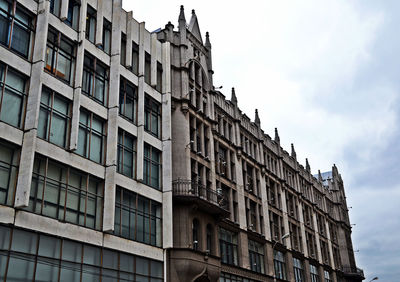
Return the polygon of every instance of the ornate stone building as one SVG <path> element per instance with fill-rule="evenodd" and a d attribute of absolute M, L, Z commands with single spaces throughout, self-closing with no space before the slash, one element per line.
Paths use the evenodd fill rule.
<path fill-rule="evenodd" d="M 257 112 L 253 123 L 239 108 L 234 88 L 229 101 L 213 84 L 211 47 L 208 32 L 204 42 L 194 10 L 188 24 L 181 6 L 177 29 L 170 22 L 162 29 L 150 32 L 122 8 L 122 0 L 0 0 L 0 281 L 314 281 L 361 281 L 364 273 L 356 267 L 351 239 L 351 231 L 343 183 L 335 165 L 330 172 L 312 176 L 308 162 L 305 168 L 297 162 L 294 147 L 289 155 L 280 145 L 278 131 L 273 139 L 262 131 Z"/>

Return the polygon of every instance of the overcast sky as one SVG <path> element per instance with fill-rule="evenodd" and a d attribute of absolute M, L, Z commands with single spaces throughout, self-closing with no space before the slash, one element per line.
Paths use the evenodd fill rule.
<path fill-rule="evenodd" d="M 203 36 L 209 30 L 213 54 L 214 86 L 224 85 L 222 91 L 229 100 L 231 87 L 235 87 L 240 108 L 254 120 L 254 109 L 258 108 L 262 127 L 267 134 L 273 137 L 273 128 L 278 127 L 283 147 L 290 152 L 290 143 L 294 143 L 299 162 L 304 164 L 307 156 L 313 173 L 330 170 L 333 163 L 337 165 L 345 183 L 351 220 L 354 225 L 352 238 L 358 266 L 364 269 L 367 281 L 378 275 L 382 282 L 400 282 L 400 185 L 397 180 L 400 174 L 400 103 L 400 41 L 399 37 L 400 17 L 400 1 L 347 0 L 257 1 L 174 1 L 140 1 L 124 0 L 124 9 L 133 11 L 134 19 L 146 22 L 146 28 L 151 31 L 164 26 L 170 20 L 176 27 L 181 3 L 185 6 L 186 20 L 190 20 L 191 10 L 195 9 Z"/>

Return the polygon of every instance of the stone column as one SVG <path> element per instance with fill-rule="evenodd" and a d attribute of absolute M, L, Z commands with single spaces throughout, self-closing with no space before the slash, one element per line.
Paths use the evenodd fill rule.
<path fill-rule="evenodd" d="M 27 100 L 26 117 L 24 128 L 24 134 L 21 155 L 21 160 L 25 160 L 20 163 L 19 172 L 15 195 L 14 207 L 27 207 L 29 204 L 29 200 L 32 177 L 33 168 L 36 145 L 37 132 L 40 104 L 40 100 L 42 88 L 41 77 L 43 73 L 48 29 L 49 1 L 43 0 L 38 2 L 37 29 L 35 35 L 35 40 L 32 63 L 32 67 L 29 88 L 29 92 Z"/>

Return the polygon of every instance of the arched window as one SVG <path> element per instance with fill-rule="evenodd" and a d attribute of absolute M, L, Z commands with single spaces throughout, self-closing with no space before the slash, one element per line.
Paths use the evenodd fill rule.
<path fill-rule="evenodd" d="M 193 248 L 194 250 L 198 250 L 199 248 L 199 221 L 196 219 L 194 219 L 192 225 L 192 232 L 193 244 Z"/>
<path fill-rule="evenodd" d="M 211 225 L 209 223 L 207 226 L 206 235 L 206 239 L 207 249 L 206 249 L 208 253 L 212 254 L 213 250 L 213 230 Z"/>

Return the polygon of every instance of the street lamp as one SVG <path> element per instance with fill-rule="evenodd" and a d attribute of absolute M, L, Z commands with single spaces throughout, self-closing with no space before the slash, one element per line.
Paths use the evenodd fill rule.
<path fill-rule="evenodd" d="M 376 280 L 380 279 L 378 278 L 380 277 L 374 277 L 373 279 L 368 282 L 370 282 Z"/>

